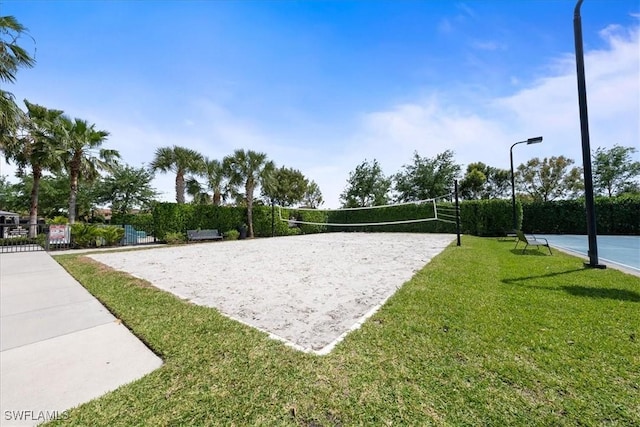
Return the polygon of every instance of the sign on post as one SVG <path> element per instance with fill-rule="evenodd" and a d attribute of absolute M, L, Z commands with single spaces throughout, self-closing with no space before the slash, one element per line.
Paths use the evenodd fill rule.
<path fill-rule="evenodd" d="M 67 225 L 50 225 L 49 230 L 49 244 L 70 244 L 70 227 Z"/>

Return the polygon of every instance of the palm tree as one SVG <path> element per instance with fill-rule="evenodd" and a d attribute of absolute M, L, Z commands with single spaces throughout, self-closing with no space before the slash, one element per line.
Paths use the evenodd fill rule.
<path fill-rule="evenodd" d="M 21 68 L 30 68 L 34 66 L 35 60 L 17 43 L 21 36 L 28 35 L 26 28 L 22 25 L 12 16 L 0 16 L 0 82 L 5 83 L 15 83 L 17 71 Z M 24 114 L 20 108 L 16 104 L 12 93 L 4 90 L 0 87 L 0 149 L 4 150 L 4 146 L 8 144 L 16 144 L 17 133 L 21 125 L 24 121 Z"/>
<path fill-rule="evenodd" d="M 176 193 L 176 202 L 182 205 L 185 201 L 185 173 L 198 173 L 202 168 L 203 156 L 195 150 L 177 146 L 172 147 L 162 147 L 157 149 L 153 160 L 150 165 L 152 171 L 171 172 L 176 173 L 175 185 Z"/>
<path fill-rule="evenodd" d="M 202 185 L 195 176 L 189 177 L 186 182 L 186 191 L 193 198 L 193 202 L 199 204 L 212 204 L 215 206 L 219 206 L 222 200 L 226 198 L 228 190 L 223 185 L 226 178 L 225 172 L 222 164 L 219 160 L 203 157 L 203 161 L 199 166 L 200 169 L 195 173 L 205 179 L 206 185 Z M 212 195 L 208 194 L 207 191 L 211 191 Z"/>
<path fill-rule="evenodd" d="M 24 112 L 16 105 L 13 95 L 10 92 L 0 89 L 0 151 L 4 151 L 6 146 L 18 143 L 17 141 L 19 129 L 25 124 L 27 119 Z"/>
<path fill-rule="evenodd" d="M 185 183 L 186 193 L 192 197 L 192 203 L 196 204 L 204 205 L 212 203 L 212 199 L 205 189 L 198 180 L 194 177 L 189 177 Z"/>
<path fill-rule="evenodd" d="M 206 181 L 208 189 L 212 192 L 213 196 L 212 201 L 214 206 L 219 206 L 226 193 L 223 186 L 226 176 L 222 162 L 216 159 L 212 159 L 204 158 L 204 166 L 202 173 Z"/>
<path fill-rule="evenodd" d="M 81 176 L 88 182 L 92 182 L 100 176 L 100 171 L 112 171 L 121 155 L 117 150 L 100 148 L 109 135 L 109 132 L 95 129 L 95 125 L 77 118 L 73 120 L 63 116 L 62 125 L 59 129 L 65 152 L 63 156 L 69 176 L 70 182 L 69 209 L 68 215 L 70 224 L 75 224 L 77 193 L 78 195 L 78 183 Z"/>
<path fill-rule="evenodd" d="M 43 171 L 59 171 L 62 167 L 62 162 L 60 142 L 56 137 L 55 132 L 64 111 L 50 109 L 24 100 L 28 112 L 25 116 L 20 135 L 4 140 L 0 147 L 8 161 L 13 161 L 18 165 L 20 174 L 24 174 L 25 168 L 30 168 L 33 181 L 30 198 L 30 224 L 29 237 L 36 237 L 37 231 L 38 203 L 38 193 Z"/>
<path fill-rule="evenodd" d="M 23 35 L 27 35 L 27 28 L 18 22 L 14 16 L 0 16 L 0 81 L 15 83 L 16 72 L 22 67 L 33 67 L 35 61 L 26 51 L 26 50 L 17 44 L 17 40 Z"/>
<path fill-rule="evenodd" d="M 252 219 L 252 214 L 254 194 L 255 189 L 262 181 L 276 167 L 272 161 L 267 161 L 267 154 L 251 151 L 235 150 L 234 154 L 223 159 L 223 168 L 229 180 L 229 185 L 234 188 L 244 185 L 245 192 L 244 196 L 247 206 L 247 216 L 249 231 L 249 237 L 254 237 Z"/>

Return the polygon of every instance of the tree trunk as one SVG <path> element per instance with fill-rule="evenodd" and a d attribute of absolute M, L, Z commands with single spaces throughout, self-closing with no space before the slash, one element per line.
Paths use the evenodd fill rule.
<path fill-rule="evenodd" d="M 69 207 L 68 216 L 69 224 L 75 224 L 76 212 L 77 197 L 78 187 L 78 177 L 79 173 L 72 170 L 70 178 L 70 184 Z"/>
<path fill-rule="evenodd" d="M 252 215 L 253 201 L 253 194 L 254 188 L 251 186 L 246 186 L 245 189 L 246 193 L 247 207 L 247 213 L 248 227 L 249 231 L 248 235 L 249 239 L 254 237 L 253 221 Z"/>
<path fill-rule="evenodd" d="M 37 228 L 38 206 L 38 201 L 39 185 L 42 174 L 42 170 L 40 166 L 32 166 L 33 183 L 31 193 L 30 217 L 29 222 L 29 237 L 33 238 L 37 237 Z"/>
<path fill-rule="evenodd" d="M 184 204 L 185 202 L 185 187 L 184 174 L 182 171 L 178 171 L 176 175 L 175 187 L 176 191 L 176 200 L 178 204 Z"/>
<path fill-rule="evenodd" d="M 219 191 L 215 191 L 213 197 L 213 205 L 216 206 L 220 206 L 221 198 L 221 194 Z"/>

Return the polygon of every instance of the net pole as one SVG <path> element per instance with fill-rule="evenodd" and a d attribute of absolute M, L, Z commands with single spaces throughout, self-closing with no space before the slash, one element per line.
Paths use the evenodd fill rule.
<path fill-rule="evenodd" d="M 273 199 L 271 199 L 271 220 L 272 218 L 271 225 L 271 237 L 274 237 L 275 235 L 275 200 Z"/>
<path fill-rule="evenodd" d="M 457 246 L 461 246 L 460 227 L 460 212 L 459 208 L 458 187 L 458 180 L 455 180 L 454 183 L 455 202 L 456 212 L 456 222 L 457 242 Z"/>

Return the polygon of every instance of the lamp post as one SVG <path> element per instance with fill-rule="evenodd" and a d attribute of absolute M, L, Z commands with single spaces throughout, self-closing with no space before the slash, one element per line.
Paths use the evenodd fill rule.
<path fill-rule="evenodd" d="M 591 155 L 589 131 L 584 58 L 581 21 L 580 10 L 583 0 L 578 0 L 574 10 L 574 40 L 575 44 L 579 110 L 583 161 L 583 172 L 585 188 L 585 196 L 586 214 L 588 238 L 588 248 L 589 263 L 585 263 L 585 266 L 595 268 L 606 268 L 606 266 L 599 263 L 598 255 L 596 222 L 592 175 Z"/>
<path fill-rule="evenodd" d="M 510 149 L 510 155 L 511 177 L 512 199 L 512 218 L 513 230 L 514 232 L 518 229 L 517 224 L 516 214 L 515 191 L 514 171 L 513 162 L 513 155 L 512 150 L 516 145 L 525 143 L 528 145 L 540 143 L 543 141 L 543 136 L 538 137 L 530 138 L 526 140 L 514 143 Z"/>

